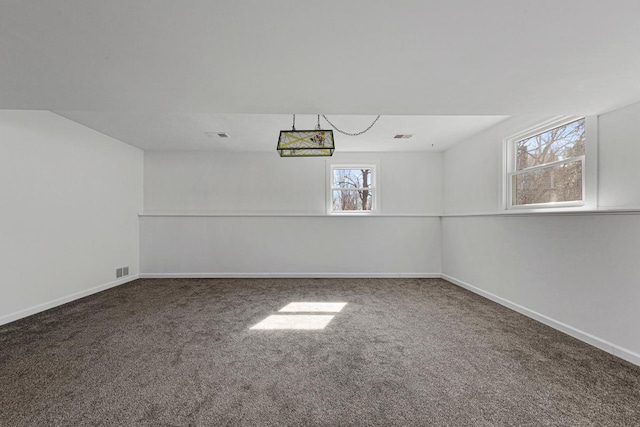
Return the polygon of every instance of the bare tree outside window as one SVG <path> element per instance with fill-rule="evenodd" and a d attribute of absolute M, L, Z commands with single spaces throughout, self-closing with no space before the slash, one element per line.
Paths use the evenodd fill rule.
<path fill-rule="evenodd" d="M 346 169 L 338 168 L 334 168 L 332 176 L 332 205 L 333 211 L 372 211 L 374 193 L 373 182 L 373 169 L 369 168 L 352 168 Z"/>
<path fill-rule="evenodd" d="M 516 170 L 512 175 L 512 205 L 521 205 L 561 202 L 581 201 L 583 197 L 582 179 L 586 140 L 585 135 L 585 119 L 583 118 L 516 142 Z"/>

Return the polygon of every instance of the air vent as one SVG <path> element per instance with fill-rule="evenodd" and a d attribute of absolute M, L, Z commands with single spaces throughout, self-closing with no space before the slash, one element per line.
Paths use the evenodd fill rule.
<path fill-rule="evenodd" d="M 396 134 L 394 137 L 394 139 L 407 139 L 412 137 L 414 135 L 410 134 Z"/>
<path fill-rule="evenodd" d="M 228 133 L 224 132 L 205 132 L 205 136 L 206 135 L 210 137 L 216 136 L 220 138 L 230 138 L 230 136 Z"/>
<path fill-rule="evenodd" d="M 117 268 L 116 271 L 116 278 L 120 278 L 129 275 L 129 266 L 127 266 L 125 267 Z"/>

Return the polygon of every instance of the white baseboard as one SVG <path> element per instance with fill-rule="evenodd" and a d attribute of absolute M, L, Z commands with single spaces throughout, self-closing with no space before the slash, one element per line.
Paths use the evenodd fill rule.
<path fill-rule="evenodd" d="M 141 273 L 139 278 L 440 278 L 443 276 L 439 273 Z"/>
<path fill-rule="evenodd" d="M 14 321 L 55 307 L 84 297 L 117 286 L 130 282 L 139 278 L 138 273 L 133 275 L 130 275 L 117 280 L 88 289 L 63 297 L 25 309 L 0 317 L 0 326 Z"/>
<path fill-rule="evenodd" d="M 640 365 L 640 354 L 636 353 L 571 326 L 503 298 L 445 274 L 441 274 L 442 278 L 452 283 L 484 297 L 506 307 L 569 335 L 575 338 L 636 365 Z"/>

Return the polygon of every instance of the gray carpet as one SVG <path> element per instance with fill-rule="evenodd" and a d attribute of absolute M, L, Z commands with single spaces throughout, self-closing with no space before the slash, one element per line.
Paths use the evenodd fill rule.
<path fill-rule="evenodd" d="M 46 425 L 224 425 L 235 426 L 316 425 L 329 426 L 348 425 L 571 426 L 640 425 L 640 369 L 570 337 L 441 280 L 411 279 L 278 279 L 139 280 L 0 327 L 0 426 Z M 249 330 L 252 326 L 293 301 L 347 302 L 346 307 L 321 331 Z"/>

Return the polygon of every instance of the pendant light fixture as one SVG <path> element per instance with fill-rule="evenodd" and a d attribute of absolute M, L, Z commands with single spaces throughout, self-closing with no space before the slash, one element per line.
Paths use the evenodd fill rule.
<path fill-rule="evenodd" d="M 291 131 L 280 131 L 277 149 L 281 157 L 305 157 L 332 156 L 335 149 L 333 130 L 322 130 L 320 124 L 320 115 L 317 115 L 317 125 L 315 130 L 296 130 L 295 125 L 295 114 L 293 114 L 293 122 Z M 340 130 L 323 114 L 322 117 L 337 131 L 345 135 L 352 136 L 362 135 L 373 127 L 380 117 L 380 115 L 377 116 L 370 126 L 361 132 L 351 133 Z"/>
<path fill-rule="evenodd" d="M 295 114 L 293 114 L 293 123 L 291 131 L 280 131 L 277 149 L 281 157 L 304 157 L 327 156 L 332 156 L 335 148 L 332 130 L 322 130 L 320 127 L 319 114 L 316 130 L 296 130 L 295 125 Z"/>

